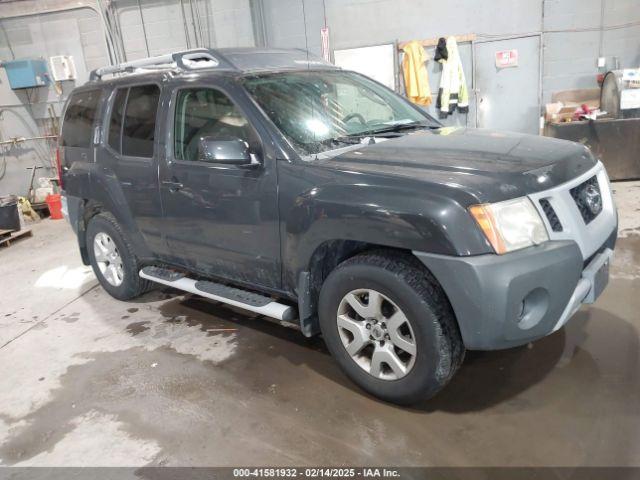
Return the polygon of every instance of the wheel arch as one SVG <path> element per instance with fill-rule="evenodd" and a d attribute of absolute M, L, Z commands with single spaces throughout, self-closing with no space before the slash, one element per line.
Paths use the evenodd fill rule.
<path fill-rule="evenodd" d="M 410 250 L 386 245 L 362 241 L 342 239 L 331 239 L 320 243 L 312 253 L 305 269 L 298 274 L 297 289 L 299 317 L 300 324 L 303 334 L 309 337 L 319 333 L 319 325 L 317 311 L 319 294 L 325 280 L 335 268 L 343 262 L 357 255 L 367 252 L 375 251 L 414 256 Z"/>
<path fill-rule="evenodd" d="M 139 231 L 131 219 L 127 219 L 128 212 L 123 213 L 120 209 L 110 208 L 101 201 L 94 199 L 82 199 L 79 204 L 74 227 L 77 233 L 79 247 L 82 260 L 85 265 L 90 265 L 86 235 L 87 227 L 92 218 L 101 213 L 106 212 L 111 213 L 128 237 L 137 255 L 143 258 L 150 258 L 151 254 L 146 245 Z"/>

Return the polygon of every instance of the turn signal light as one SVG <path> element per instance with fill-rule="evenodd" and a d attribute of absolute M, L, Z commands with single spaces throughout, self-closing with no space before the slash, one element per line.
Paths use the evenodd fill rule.
<path fill-rule="evenodd" d="M 503 254 L 508 251 L 500 234 L 497 229 L 497 223 L 494 218 L 492 212 L 487 205 L 481 204 L 483 205 L 474 205 L 469 207 L 469 211 L 476 221 L 497 254 Z"/>

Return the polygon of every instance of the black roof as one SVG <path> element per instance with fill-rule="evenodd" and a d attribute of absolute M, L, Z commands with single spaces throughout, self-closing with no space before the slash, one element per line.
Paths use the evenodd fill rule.
<path fill-rule="evenodd" d="M 220 54 L 234 66 L 236 70 L 243 72 L 247 72 L 290 69 L 323 68 L 336 69 L 334 65 L 327 62 L 321 58 L 300 49 L 239 48 L 225 48 L 211 51 Z"/>
<path fill-rule="evenodd" d="M 152 76 L 165 72 L 171 72 L 175 74 L 200 72 L 205 73 L 227 72 L 244 73 L 291 70 L 316 69 L 338 69 L 333 64 L 329 63 L 318 57 L 303 50 L 295 49 L 249 48 L 222 48 L 220 49 L 199 49 L 173 53 L 134 61 L 118 65 L 102 67 L 91 72 L 90 80 L 100 80 L 103 75 L 118 73 L 145 73 Z M 128 77 L 113 77 L 110 81 L 127 78 Z"/>

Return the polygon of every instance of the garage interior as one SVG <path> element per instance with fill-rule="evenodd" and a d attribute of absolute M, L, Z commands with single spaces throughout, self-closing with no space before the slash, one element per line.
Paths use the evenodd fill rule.
<path fill-rule="evenodd" d="M 439 2 L 415 0 L 0 0 L 0 223 L 0 273 L 0 466 L 366 466 L 371 465 L 461 467 L 639 467 L 640 461 L 640 94 L 640 7 L 637 0 L 512 0 Z M 588 145 L 608 169 L 620 222 L 608 288 L 595 304 L 582 307 L 564 328 L 527 346 L 492 352 L 468 351 L 461 370 L 438 396 L 410 408 L 387 404 L 361 391 L 339 370 L 320 337 L 304 338 L 296 327 L 169 288 L 158 287 L 135 301 L 122 302 L 109 297 L 80 257 L 76 236 L 62 216 L 55 157 L 61 113 L 71 90 L 87 82 L 91 69 L 193 48 L 258 47 L 299 49 L 368 75 L 404 95 L 401 46 L 416 39 L 425 49 L 433 103 L 424 108 L 446 126 L 506 130 L 571 140 Z M 435 105 L 443 68 L 434 60 L 439 37 L 456 37 L 469 91 L 469 109 L 443 117 Z M 11 69 L 26 59 L 38 78 L 32 86 L 17 85 Z"/>

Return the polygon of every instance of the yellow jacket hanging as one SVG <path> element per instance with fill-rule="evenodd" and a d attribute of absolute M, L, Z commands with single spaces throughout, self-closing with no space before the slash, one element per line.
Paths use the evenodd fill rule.
<path fill-rule="evenodd" d="M 404 56 L 403 61 L 403 70 L 406 94 L 410 101 L 418 105 L 429 106 L 432 102 L 432 97 L 426 65 L 426 62 L 429 58 L 422 45 L 416 41 L 411 41 L 403 47 Z"/>

